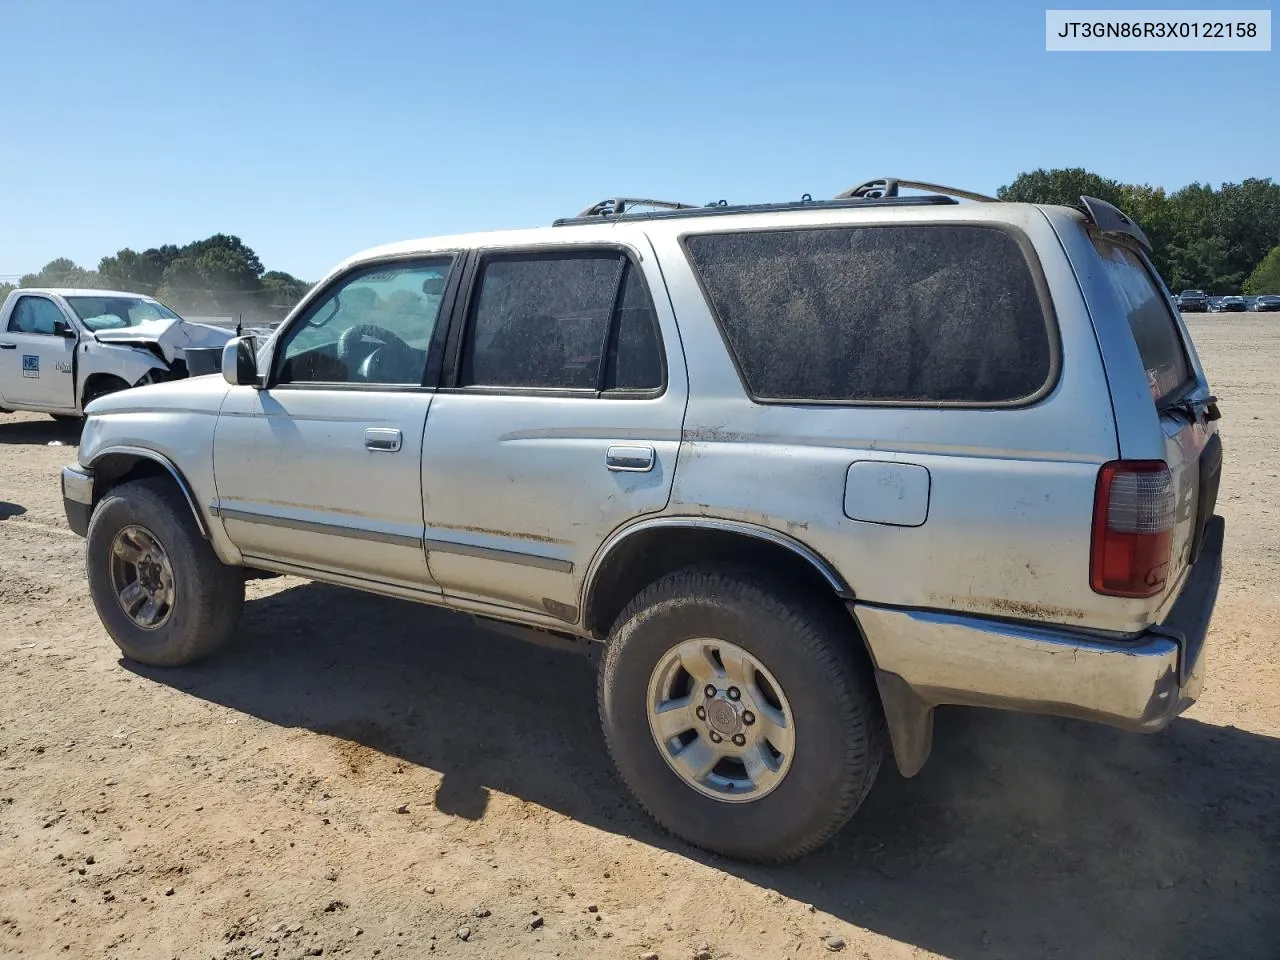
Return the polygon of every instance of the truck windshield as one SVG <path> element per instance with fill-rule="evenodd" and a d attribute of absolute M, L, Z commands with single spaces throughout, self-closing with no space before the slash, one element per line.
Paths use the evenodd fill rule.
<path fill-rule="evenodd" d="M 158 301 L 140 298 L 76 296 L 66 298 L 71 307 L 89 330 L 93 331 L 133 327 L 156 320 L 181 320 L 178 315 Z"/>

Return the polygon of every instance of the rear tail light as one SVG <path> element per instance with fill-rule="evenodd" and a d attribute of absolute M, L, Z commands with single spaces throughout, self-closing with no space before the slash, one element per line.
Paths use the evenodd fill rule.
<path fill-rule="evenodd" d="M 1171 473 L 1164 461 L 1114 461 L 1103 466 L 1099 473 L 1093 520 L 1090 575 L 1092 590 L 1105 595 L 1142 598 L 1157 595 L 1164 589 L 1170 565 L 1176 502 Z"/>

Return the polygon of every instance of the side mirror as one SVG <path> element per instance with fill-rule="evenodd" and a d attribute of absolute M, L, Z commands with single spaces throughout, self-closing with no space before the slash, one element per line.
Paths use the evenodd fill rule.
<path fill-rule="evenodd" d="M 223 351 L 221 368 L 224 379 L 233 386 L 242 385 L 260 386 L 256 358 L 257 346 L 255 336 L 242 336 L 231 339 L 225 346 Z"/>
<path fill-rule="evenodd" d="M 65 321 L 59 320 L 54 322 L 53 332 L 55 336 L 61 337 L 67 339 L 77 339 L 78 336 L 75 330 Z"/>

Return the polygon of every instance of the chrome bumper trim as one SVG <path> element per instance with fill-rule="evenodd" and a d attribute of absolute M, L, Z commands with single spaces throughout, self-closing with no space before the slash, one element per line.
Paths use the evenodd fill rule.
<path fill-rule="evenodd" d="M 902 678 L 921 700 L 931 705 L 947 703 L 984 706 L 1077 717 L 1138 730 L 1156 730 L 1171 720 L 1178 701 L 1179 644 L 1169 637 L 1145 637 L 1130 644 L 1111 644 L 1063 631 L 938 612 L 889 609 L 856 604 L 855 610 L 878 669 Z"/>
<path fill-rule="evenodd" d="M 1135 637 L 1113 641 L 1072 628 L 960 615 L 943 611 L 883 607 L 857 602 L 848 604 L 868 644 L 899 770 L 910 777 L 922 768 L 931 748 L 933 707 L 942 704 L 972 705 L 1079 718 L 1139 732 L 1153 732 L 1165 727 L 1199 697 L 1204 679 L 1204 647 L 1220 583 L 1225 523 L 1215 515 L 1206 525 L 1201 553 L 1165 619 Z"/>
<path fill-rule="evenodd" d="M 94 477 L 92 472 L 76 465 L 63 466 L 61 473 L 62 494 L 64 499 L 91 506 L 93 502 Z"/>

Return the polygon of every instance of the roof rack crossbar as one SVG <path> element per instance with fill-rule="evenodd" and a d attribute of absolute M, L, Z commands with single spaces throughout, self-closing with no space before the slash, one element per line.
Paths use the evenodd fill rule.
<path fill-rule="evenodd" d="M 927 191 L 945 196 L 981 202 L 999 202 L 997 198 L 973 192 L 931 183 L 894 178 L 878 178 L 852 187 L 837 194 L 835 199 L 876 198 L 890 198 L 898 196 L 900 187 Z"/>
<path fill-rule="evenodd" d="M 589 206 L 577 214 L 575 218 L 583 218 L 597 216 L 621 216 L 629 207 L 638 205 L 670 210 L 689 209 L 695 205 L 678 202 L 644 198 L 624 197 L 614 197 L 605 199 Z"/>

